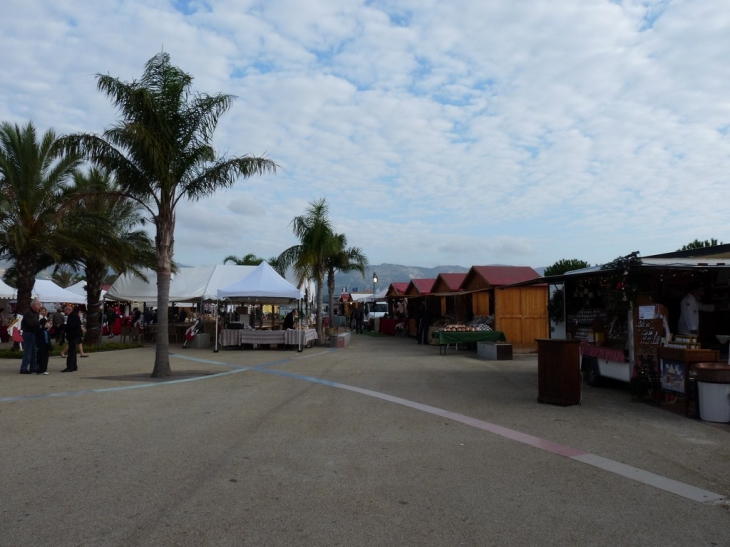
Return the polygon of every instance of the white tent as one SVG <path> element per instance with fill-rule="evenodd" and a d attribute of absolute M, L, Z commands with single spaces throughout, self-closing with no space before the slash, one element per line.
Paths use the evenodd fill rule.
<path fill-rule="evenodd" d="M 67 290 L 85 298 L 86 300 L 87 295 L 85 287 L 86 287 L 86 281 L 82 280 L 77 283 L 66 288 Z M 101 300 L 103 301 L 105 295 L 107 291 L 101 289 Z"/>
<path fill-rule="evenodd" d="M 13 299 L 17 298 L 17 290 L 11 287 L 5 283 L 0 279 L 0 299 Z"/>
<path fill-rule="evenodd" d="M 276 304 L 276 305 L 293 303 L 302 298 L 301 291 L 282 277 L 268 264 L 268 263 L 263 262 L 247 277 L 238 282 L 217 290 L 218 299 L 226 299 L 238 302 Z"/>
<path fill-rule="evenodd" d="M 197 301 L 201 299 L 209 301 L 217 299 L 217 290 L 243 279 L 255 270 L 257 266 L 219 265 L 205 267 L 181 268 L 171 277 L 169 303 Z M 144 281 L 129 273 L 122 274 L 109 289 L 105 297 L 106 300 L 121 301 L 144 302 L 155 306 L 157 298 L 157 275 L 155 271 L 147 270 L 143 272 L 149 281 Z"/>
<path fill-rule="evenodd" d="M 80 296 L 59 286 L 50 280 L 36 279 L 32 292 L 32 296 L 45 303 L 67 303 L 86 304 L 86 296 Z"/>
<path fill-rule="evenodd" d="M 367 302 L 373 302 L 378 301 L 385 300 L 387 292 L 387 287 L 379 292 L 373 295 L 373 294 L 368 295 L 364 300 Z"/>

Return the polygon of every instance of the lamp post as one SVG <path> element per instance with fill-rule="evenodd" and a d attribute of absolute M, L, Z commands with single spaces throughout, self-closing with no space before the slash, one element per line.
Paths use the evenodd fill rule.
<path fill-rule="evenodd" d="M 376 285 L 378 281 L 377 272 L 374 271 L 372 281 L 373 279 L 373 297 L 376 293 Z"/>

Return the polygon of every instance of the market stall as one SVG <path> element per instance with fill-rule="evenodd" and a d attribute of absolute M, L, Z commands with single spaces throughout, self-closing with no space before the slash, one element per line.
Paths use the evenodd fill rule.
<path fill-rule="evenodd" d="M 651 397 L 661 400 L 674 401 L 677 396 L 684 399 L 685 412 L 689 412 L 690 403 L 696 401 L 695 364 L 702 362 L 715 362 L 728 359 L 727 342 L 730 338 L 730 244 L 642 257 L 636 252 L 607 264 L 539 279 L 534 282 L 551 283 L 559 287 L 550 301 L 551 315 L 559 322 L 565 324 L 568 338 L 580 341 L 581 367 L 585 380 L 592 385 L 599 385 L 603 377 L 631 383 L 632 393 L 638 397 Z M 693 310 L 694 324 L 689 328 L 685 315 L 689 309 Z"/>
<path fill-rule="evenodd" d="M 301 291 L 283 278 L 267 262 L 262 262 L 249 276 L 238 282 L 218 290 L 217 295 L 219 299 L 231 302 L 253 304 L 271 304 L 280 305 L 297 303 L 301 298 Z M 260 345 L 283 345 L 287 343 L 287 334 L 290 330 L 275 330 L 267 331 L 242 328 L 237 330 L 229 329 L 222 329 L 220 338 L 222 346 L 231 346 L 247 344 Z M 302 348 L 308 340 L 316 340 L 316 332 L 307 334 L 308 329 L 299 329 L 303 334 L 292 334 L 288 339 Z M 218 348 L 218 341 L 216 340 L 215 352 Z"/>

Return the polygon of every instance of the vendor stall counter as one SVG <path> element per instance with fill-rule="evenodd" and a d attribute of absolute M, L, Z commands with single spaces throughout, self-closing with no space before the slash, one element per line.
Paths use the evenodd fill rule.
<path fill-rule="evenodd" d="M 482 341 L 503 342 L 507 340 L 503 332 L 499 331 L 436 331 L 431 334 L 433 338 L 438 340 L 440 355 L 443 347 L 443 354 L 445 354 L 450 344 L 454 344 L 457 351 L 458 349 L 458 344 L 474 343 Z"/>

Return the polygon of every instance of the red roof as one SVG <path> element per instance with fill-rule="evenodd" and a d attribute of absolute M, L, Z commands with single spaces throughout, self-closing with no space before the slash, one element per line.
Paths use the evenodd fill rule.
<path fill-rule="evenodd" d="M 459 290 L 467 274 L 465 273 L 440 273 L 438 277 L 442 279 L 452 292 L 455 292 Z"/>
<path fill-rule="evenodd" d="M 400 294 L 403 294 L 407 288 L 409 284 L 408 282 L 394 282 L 390 284 L 391 287 Z"/>
<path fill-rule="evenodd" d="M 411 282 L 422 295 L 426 295 L 431 293 L 434 284 L 436 280 L 434 279 L 412 279 Z"/>
<path fill-rule="evenodd" d="M 473 266 L 472 268 L 488 281 L 491 286 L 504 286 L 539 278 L 540 276 L 535 270 L 530 267 L 506 266 Z"/>

